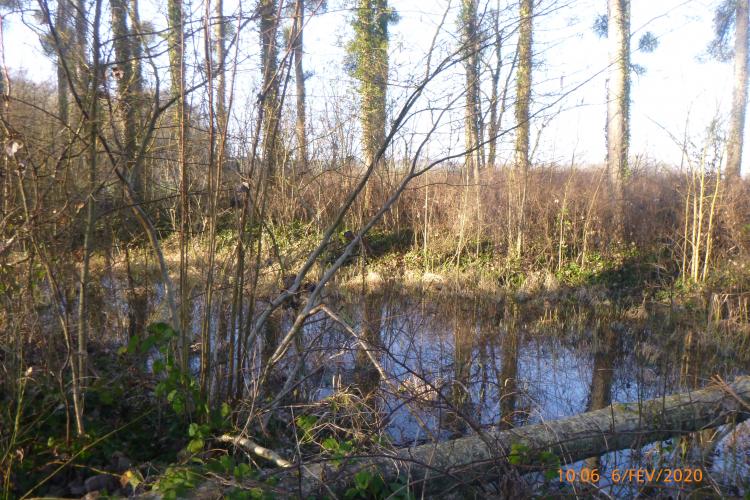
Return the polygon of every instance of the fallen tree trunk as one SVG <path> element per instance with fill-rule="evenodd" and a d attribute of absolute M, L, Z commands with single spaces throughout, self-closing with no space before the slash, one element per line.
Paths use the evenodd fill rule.
<path fill-rule="evenodd" d="M 285 488 L 290 496 L 306 498 L 317 495 L 340 495 L 353 485 L 355 473 L 366 470 L 378 475 L 387 483 L 400 481 L 415 488 L 435 491 L 457 483 L 489 482 L 498 479 L 509 470 L 509 456 L 518 467 L 535 470 L 550 464 L 551 453 L 555 455 L 561 464 L 575 462 L 612 451 L 640 448 L 650 443 L 732 422 L 741 422 L 750 417 L 750 376 L 742 376 L 730 384 L 720 382 L 703 389 L 635 403 L 613 404 L 605 408 L 554 421 L 501 431 L 489 431 L 440 443 L 428 444 L 383 453 L 379 456 L 348 457 L 336 467 L 327 462 L 298 465 L 279 471 L 280 487 Z"/>
<path fill-rule="evenodd" d="M 750 417 L 750 377 L 744 376 L 727 385 L 714 384 L 704 389 L 636 403 L 614 404 L 602 409 L 559 420 L 502 431 L 492 431 L 439 443 L 422 445 L 397 451 L 390 456 L 351 459 L 335 470 L 324 463 L 303 466 L 303 478 L 297 490 L 304 498 L 315 493 L 340 493 L 352 484 L 354 474 L 365 469 L 376 471 L 388 483 L 399 480 L 430 490 L 442 489 L 448 482 L 470 483 L 476 481 L 491 481 L 507 470 L 508 456 L 515 455 L 513 462 L 531 468 L 545 466 L 553 452 L 561 463 L 570 463 L 609 452 L 642 447 L 647 444 L 679 435 L 719 426 L 729 422 L 740 422 Z"/>

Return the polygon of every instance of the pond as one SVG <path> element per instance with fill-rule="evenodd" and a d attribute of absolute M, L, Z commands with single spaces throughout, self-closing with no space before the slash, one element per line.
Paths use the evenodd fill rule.
<path fill-rule="evenodd" d="M 705 310 L 654 301 L 616 300 L 603 294 L 581 293 L 521 300 L 511 295 L 465 296 L 386 286 L 367 293 L 337 290 L 328 294 L 324 301 L 337 318 L 319 311 L 305 322 L 301 343 L 287 354 L 281 366 L 288 371 L 303 355 L 303 381 L 294 394 L 298 405 L 323 405 L 344 395 L 360 398 L 368 393 L 368 432 L 377 432 L 395 446 L 403 447 L 465 435 L 485 429 L 504 429 L 563 418 L 619 402 L 637 402 L 706 386 L 716 374 L 728 381 L 750 372 L 750 354 L 746 335 L 738 334 L 722 317 L 721 311 L 711 315 Z M 718 438 L 704 432 L 635 450 L 616 452 L 565 467 L 579 470 L 594 463 L 603 471 L 619 467 L 692 466 L 705 470 L 703 488 L 712 485 L 724 493 L 744 495 L 750 473 L 750 433 L 746 425 L 719 427 Z M 227 356 L 226 334 L 216 334 L 212 341 L 217 388 Z M 637 484 L 609 484 L 603 480 L 598 486 L 616 497 L 631 497 Z M 281 310 L 275 320 L 278 335 L 283 335 L 294 319 L 295 309 Z M 215 331 L 228 331 L 227 304 L 215 310 Z M 525 479 L 553 489 L 555 485 L 532 473 Z M 158 309 L 161 295 L 157 290 L 147 302 L 150 310 Z M 201 319 L 203 306 L 196 297 L 192 317 Z M 256 370 L 261 352 L 248 353 Z M 200 358 L 196 354 L 191 365 L 197 372 Z M 125 299 L 117 301 L 122 310 L 129 310 Z M 192 325 L 197 339 L 201 325 Z M 265 303 L 259 300 L 255 308 L 261 311 Z M 253 369 L 249 369 L 247 382 L 251 382 Z"/>
<path fill-rule="evenodd" d="M 307 384 L 311 399 L 330 397 L 338 392 L 357 391 L 369 383 L 362 380 L 365 372 L 377 387 L 378 403 L 385 432 L 397 446 L 408 446 L 436 439 L 447 439 L 486 428 L 507 428 L 557 419 L 601 408 L 615 402 L 637 402 L 706 386 L 716 374 L 727 380 L 749 373 L 748 350 L 743 338 L 701 312 L 655 302 L 623 303 L 608 300 L 542 299 L 521 302 L 511 297 L 464 298 L 388 290 L 340 299 L 337 313 L 353 326 L 353 333 L 320 314 L 306 329 L 306 345 L 316 353 L 308 364 L 307 371 L 321 373 Z M 607 454 L 597 465 L 602 468 L 689 464 L 702 467 L 723 490 L 740 494 L 742 479 L 750 476 L 750 434 L 743 424 L 736 432 L 728 432 L 718 444 L 694 447 L 710 451 L 707 457 L 686 449 L 687 439 L 645 447 L 639 454 L 630 450 Z M 632 484 L 611 485 L 613 495 L 630 496 Z M 364 350 L 352 333 L 369 338 L 371 356 L 363 356 Z M 385 381 L 371 368 L 375 362 L 386 375 Z M 697 434 L 689 439 L 703 442 L 710 436 Z M 579 469 L 591 461 L 571 465 Z"/>

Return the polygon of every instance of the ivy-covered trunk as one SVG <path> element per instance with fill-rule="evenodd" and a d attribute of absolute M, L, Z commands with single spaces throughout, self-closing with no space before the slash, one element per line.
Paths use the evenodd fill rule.
<path fill-rule="evenodd" d="M 370 167 L 376 160 L 376 155 L 385 140 L 386 108 L 386 100 L 389 69 L 389 42 L 388 25 L 397 19 L 393 10 L 388 5 L 387 0 L 360 0 L 353 25 L 355 35 L 347 50 L 353 60 L 353 74 L 359 82 L 359 91 L 361 102 L 360 118 L 362 129 L 362 147 L 365 165 Z M 371 188 L 369 182 L 365 188 L 363 214 L 369 214 L 371 203 Z"/>
<path fill-rule="evenodd" d="M 532 77 L 532 64 L 533 60 L 532 47 L 534 5 L 533 0 L 520 0 L 520 21 L 518 47 L 517 92 L 515 114 L 517 125 L 515 147 L 514 183 L 515 197 L 515 227 L 511 233 L 515 241 L 510 243 L 515 244 L 514 257 L 520 258 L 523 245 L 527 183 L 529 166 L 530 108 Z"/>
<path fill-rule="evenodd" d="M 606 127 L 607 143 L 607 166 L 610 191 L 609 195 L 612 202 L 614 240 L 621 241 L 623 229 L 622 201 L 623 191 L 623 181 L 628 173 L 630 81 L 629 75 L 630 67 L 630 0 L 609 0 L 608 9 L 608 28 L 609 70 L 607 88 L 607 123 Z"/>

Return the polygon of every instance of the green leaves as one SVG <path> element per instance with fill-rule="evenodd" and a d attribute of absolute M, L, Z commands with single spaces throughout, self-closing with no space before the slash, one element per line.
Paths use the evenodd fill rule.
<path fill-rule="evenodd" d="M 195 488 L 198 484 L 200 477 L 196 472 L 188 468 L 178 467 L 169 467 L 159 480 L 154 488 L 163 493 L 165 499 L 174 499 L 184 497 L 189 490 Z"/>
<path fill-rule="evenodd" d="M 221 417 L 226 418 L 230 416 L 231 414 L 231 408 L 228 403 L 224 402 L 221 405 L 220 411 Z"/>
<path fill-rule="evenodd" d="M 204 444 L 204 440 L 199 438 L 195 438 L 197 439 L 193 439 L 188 443 L 187 450 L 191 453 L 197 453 L 203 450 Z"/>
<path fill-rule="evenodd" d="M 147 328 L 147 336 L 136 335 L 129 340 L 127 347 L 124 351 L 120 350 L 121 354 L 127 353 L 132 355 L 136 354 L 141 355 L 148 355 L 153 347 L 163 354 L 168 345 L 170 340 L 177 337 L 177 333 L 172 327 L 165 323 L 160 322 L 151 324 Z"/>
<path fill-rule="evenodd" d="M 528 446 L 520 443 L 513 443 L 508 458 L 509 464 L 517 466 L 542 465 L 544 477 L 548 480 L 556 478 L 561 464 L 559 457 L 553 452 L 549 450 L 542 451 L 538 453 L 533 453 Z"/>
<path fill-rule="evenodd" d="M 508 460 L 510 464 L 515 465 L 520 465 L 529 463 L 529 450 L 528 446 L 522 444 L 514 443 L 511 446 L 511 450 L 508 456 Z"/>
<path fill-rule="evenodd" d="M 356 473 L 354 477 L 354 486 L 346 491 L 344 498 L 349 499 L 389 498 L 402 499 L 414 499 L 413 494 L 409 491 L 408 486 L 404 481 L 396 481 L 386 484 L 381 475 L 376 470 L 364 469 Z"/>
<path fill-rule="evenodd" d="M 331 454 L 333 458 L 332 463 L 335 465 L 339 465 L 344 457 L 353 451 L 353 444 L 351 440 L 339 441 L 332 437 L 327 437 L 321 444 L 322 447 Z"/>
<path fill-rule="evenodd" d="M 295 418 L 295 422 L 298 428 L 299 428 L 304 432 L 300 440 L 300 444 L 304 444 L 309 443 L 313 441 L 313 430 L 318 421 L 318 417 L 311 415 L 301 415 Z"/>
<path fill-rule="evenodd" d="M 191 453 L 197 453 L 203 450 L 205 444 L 205 440 L 211 435 L 211 427 L 207 424 L 199 424 L 194 422 L 189 425 L 188 430 L 188 434 L 191 439 L 188 444 L 187 449 Z"/>

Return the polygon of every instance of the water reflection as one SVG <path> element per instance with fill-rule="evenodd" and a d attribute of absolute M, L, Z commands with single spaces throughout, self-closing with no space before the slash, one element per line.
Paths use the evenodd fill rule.
<path fill-rule="evenodd" d="M 682 364 L 673 344 L 683 341 L 664 328 L 664 313 L 654 310 L 630 317 L 614 306 L 596 308 L 575 304 L 557 305 L 525 303 L 502 299 L 479 301 L 406 296 L 395 293 L 369 293 L 358 301 L 339 303 L 343 316 L 360 318 L 356 325 L 366 341 L 378 346 L 377 358 L 389 378 L 382 382 L 364 350 L 334 328 L 323 344 L 340 348 L 349 341 L 353 355 L 350 363 L 345 356 L 337 358 L 353 372 L 357 387 L 364 393 L 372 393 L 379 387 L 389 421 L 389 431 L 397 442 L 412 442 L 426 437 L 419 420 L 428 424 L 435 433 L 444 437 L 471 431 L 473 426 L 503 428 L 568 416 L 605 407 L 614 402 L 637 401 L 679 391 L 685 373 L 690 373 L 695 387 L 710 378 L 707 368 L 692 361 L 706 354 L 705 348 L 697 353 L 695 341 L 687 335 Z M 728 357 L 716 360 L 711 368 L 729 379 L 746 372 L 747 365 Z M 395 384 L 402 388 L 397 392 L 392 389 Z"/>
<path fill-rule="evenodd" d="M 502 354 L 501 361 L 500 376 L 498 381 L 500 389 L 499 393 L 500 415 L 499 428 L 504 429 L 513 427 L 516 415 L 516 404 L 518 397 L 518 389 L 519 347 L 519 333 L 517 307 L 514 303 L 505 302 L 503 309 L 504 313 L 501 320 L 505 325 L 505 333 L 500 346 Z"/>
<path fill-rule="evenodd" d="M 328 300 L 327 304 L 360 336 L 385 374 L 384 380 L 358 339 L 321 313 L 308 320 L 296 349 L 289 352 L 290 358 L 304 352 L 308 363 L 299 398 L 316 402 L 338 391 L 357 391 L 381 414 L 385 430 L 396 445 L 407 445 L 433 438 L 443 439 L 482 428 L 507 428 L 569 416 L 621 402 L 645 400 L 705 385 L 715 373 L 728 380 L 749 372 L 750 356 L 727 336 L 722 336 L 708 326 L 704 312 L 676 309 L 655 303 L 646 305 L 537 301 L 519 303 L 504 297 L 478 299 L 408 294 L 378 288 Z M 227 376 L 268 356 L 290 323 L 291 311 L 274 314 L 256 351 L 238 341 L 230 303 L 222 304 L 216 312 L 213 376 L 217 377 L 217 393 L 232 394 L 244 380 Z M 123 295 L 124 300 L 114 305 L 133 315 L 132 324 L 143 322 L 142 297 Z M 152 313 L 159 301 L 159 295 L 145 299 Z M 620 453 L 621 460 L 633 460 L 632 456 Z M 192 315 L 200 319 L 200 309 Z"/>
<path fill-rule="evenodd" d="M 360 332 L 362 343 L 358 343 L 355 359 L 356 384 L 363 396 L 370 396 L 379 385 L 380 374 L 370 358 L 371 355 L 379 364 L 380 355 L 382 348 L 382 344 L 380 336 L 382 325 L 383 301 L 383 294 L 378 291 L 365 290 L 362 294 L 362 316 Z"/>
<path fill-rule="evenodd" d="M 612 404 L 612 386 L 615 372 L 614 364 L 617 353 L 617 327 L 613 324 L 605 324 L 601 321 L 597 321 L 593 345 L 594 361 L 591 379 L 588 402 L 586 410 L 591 411 L 604 408 Z M 593 457 L 585 461 L 590 468 L 600 468 L 600 457 Z"/>

